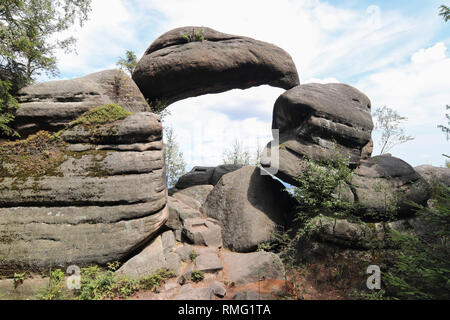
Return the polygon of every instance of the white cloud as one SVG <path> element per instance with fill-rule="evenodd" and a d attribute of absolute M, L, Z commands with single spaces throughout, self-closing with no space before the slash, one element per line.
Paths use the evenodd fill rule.
<path fill-rule="evenodd" d="M 437 128 L 437 124 L 445 124 L 445 105 L 450 103 L 450 57 L 447 53 L 447 48 L 442 41 L 428 48 L 423 48 L 414 53 L 409 61 L 402 65 L 375 73 L 359 81 L 357 87 L 367 94 L 371 99 L 374 108 L 386 105 L 395 110 L 401 115 L 407 117 L 408 121 L 404 123 L 405 132 L 415 137 L 415 140 L 394 149 L 402 158 L 415 165 L 420 164 L 424 161 L 431 162 L 435 165 L 441 165 L 444 161 L 441 154 L 448 151 L 448 145 L 443 134 Z M 423 159 L 423 154 L 431 154 L 432 158 Z"/>
<path fill-rule="evenodd" d="M 77 39 L 76 48 L 76 53 L 65 54 L 62 50 L 57 52 L 58 64 L 61 74 L 78 75 L 83 75 L 97 71 L 116 67 L 116 63 L 120 56 L 124 56 L 126 50 L 133 50 L 137 53 L 143 50 L 148 44 L 142 43 L 142 39 L 139 39 L 139 30 L 148 23 L 148 20 L 144 19 L 141 12 L 128 1 L 120 0 L 94 0 L 92 3 L 92 10 L 89 16 L 89 20 L 85 23 L 83 27 L 75 26 L 61 36 L 68 36 L 72 35 Z"/>
<path fill-rule="evenodd" d="M 261 148 L 271 140 L 271 127 L 273 103 L 284 90 L 262 86 L 245 90 L 233 90 L 223 93 L 200 96 L 179 101 L 169 106 L 171 114 L 164 120 L 164 124 L 172 127 L 185 158 L 189 165 L 216 165 L 222 162 L 223 151 L 229 147 L 235 139 L 239 139 L 247 151 L 254 155 L 258 142 Z M 235 119 L 238 115 L 242 119 Z"/>

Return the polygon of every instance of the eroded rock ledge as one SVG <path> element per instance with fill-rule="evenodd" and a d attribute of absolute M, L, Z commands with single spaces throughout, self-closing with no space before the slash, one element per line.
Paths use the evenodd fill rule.
<path fill-rule="evenodd" d="M 299 79 L 295 65 L 290 55 L 282 49 L 274 45 L 246 37 L 225 34 L 206 27 L 182 27 L 167 32 L 154 41 L 146 51 L 134 70 L 132 77 L 146 98 L 151 101 L 164 100 L 169 104 L 182 99 L 210 93 L 218 93 L 233 89 L 244 89 L 265 84 L 286 89 L 299 85 Z M 203 40 L 188 42 L 183 36 L 195 36 L 196 34 L 202 36 Z"/>
<path fill-rule="evenodd" d="M 125 259 L 135 250 L 146 244 L 165 223 L 168 217 L 165 168 L 161 137 L 161 124 L 158 116 L 151 113 L 137 113 L 120 120 L 100 125 L 79 124 L 56 134 L 41 131 L 25 140 L 5 143 L 0 146 L 5 149 L 1 152 L 0 173 L 0 273 L 6 273 L 11 270 L 40 270 L 58 266 L 96 264 Z"/>

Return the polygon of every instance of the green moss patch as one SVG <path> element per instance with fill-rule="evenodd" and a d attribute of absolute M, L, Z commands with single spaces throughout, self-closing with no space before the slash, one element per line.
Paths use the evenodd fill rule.
<path fill-rule="evenodd" d="M 73 127 L 80 124 L 88 125 L 109 123 L 126 118 L 132 114 L 118 105 L 114 104 L 109 104 L 94 108 L 86 112 L 74 121 L 70 123 L 69 127 Z"/>
<path fill-rule="evenodd" d="M 24 180 L 29 177 L 40 177 L 46 175 L 52 176 L 57 175 L 56 168 L 65 160 L 65 156 L 64 152 L 66 143 L 60 139 L 57 135 L 53 135 L 45 131 L 40 131 L 26 139 L 17 141 L 9 142 L 0 145 L 0 178 L 9 177 L 13 177 Z"/>

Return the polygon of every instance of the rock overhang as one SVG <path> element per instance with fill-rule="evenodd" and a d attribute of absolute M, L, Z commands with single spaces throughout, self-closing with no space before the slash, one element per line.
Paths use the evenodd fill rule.
<path fill-rule="evenodd" d="M 255 86 L 266 84 L 287 89 L 299 85 L 299 77 L 294 62 L 288 53 L 275 45 L 245 37 L 225 34 L 206 27 L 183 27 L 169 31 L 154 41 L 146 51 L 133 72 L 132 77 L 146 98 L 151 101 L 164 100 L 169 104 L 185 98 L 198 96 L 203 94 L 224 92 L 233 89 L 245 89 Z M 183 34 L 197 33 L 202 32 L 202 40 L 189 42 L 183 38 Z"/>

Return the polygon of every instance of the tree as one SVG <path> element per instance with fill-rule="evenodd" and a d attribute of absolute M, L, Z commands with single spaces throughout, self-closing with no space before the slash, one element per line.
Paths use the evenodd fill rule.
<path fill-rule="evenodd" d="M 446 22 L 450 20 L 450 7 L 449 7 L 445 5 L 441 5 L 440 7 L 440 11 L 439 15 L 443 17 L 444 21 Z"/>
<path fill-rule="evenodd" d="M 72 51 L 75 40 L 74 36 L 61 39 L 56 38 L 56 34 L 66 30 L 77 22 L 82 26 L 91 8 L 91 0 L 1 0 L 0 5 L 0 104 L 0 134 L 12 135 L 16 133 L 7 125 L 14 119 L 13 110 L 18 105 L 14 97 L 19 89 L 31 83 L 35 77 L 43 72 L 50 75 L 56 75 L 58 72 L 55 53 L 55 49 L 64 49 L 66 53 Z"/>
<path fill-rule="evenodd" d="M 74 36 L 63 39 L 57 39 L 56 34 L 68 29 L 77 21 L 81 27 L 90 11 L 91 0 L 2 0 L 0 7 L 0 37 L 1 41 L 0 48 L 0 66 L 7 71 L 19 72 L 20 82 L 25 81 L 26 85 L 32 81 L 34 76 L 38 75 L 42 72 L 52 75 L 56 75 L 58 71 L 56 64 L 55 49 L 63 49 L 67 52 L 72 51 L 75 40 Z"/>
<path fill-rule="evenodd" d="M 414 139 L 413 137 L 404 135 L 404 130 L 400 127 L 400 123 L 405 120 L 407 120 L 407 118 L 400 116 L 396 111 L 386 106 L 381 107 L 383 108 L 379 108 L 375 111 L 374 116 L 376 118 L 375 129 L 381 131 L 381 140 L 379 144 L 381 148 L 380 155 L 390 150 L 395 146 L 400 144 L 405 143 Z"/>
<path fill-rule="evenodd" d="M 123 71 L 128 72 L 131 77 L 131 75 L 137 63 L 137 58 L 134 52 L 129 50 L 127 50 L 125 54 L 125 58 L 120 57 L 116 65 L 120 67 Z"/>
<path fill-rule="evenodd" d="M 14 112 L 18 105 L 17 100 L 10 94 L 11 84 L 9 81 L 1 80 L 0 78 L 0 135 L 3 134 L 7 136 L 18 136 L 17 132 L 9 127 L 9 123 L 14 120 Z"/>
<path fill-rule="evenodd" d="M 245 165 L 250 165 L 251 159 L 250 161 L 250 156 L 249 152 L 245 151 L 243 148 L 242 143 L 237 139 L 236 138 L 231 146 L 231 147 L 223 152 L 223 162 L 224 164 Z"/>
<path fill-rule="evenodd" d="M 418 209 L 416 219 L 420 219 L 421 231 L 417 232 L 413 229 L 408 232 L 397 232 L 392 230 L 392 242 L 399 249 L 395 255 L 385 252 L 381 253 L 382 267 L 385 271 L 383 280 L 386 287 L 386 291 L 388 295 L 397 299 L 433 299 L 448 300 L 450 296 L 450 262 L 448 258 L 450 254 L 449 240 L 450 236 L 450 188 L 442 183 L 432 183 L 431 205 L 427 207 L 413 203 L 410 204 Z"/>
<path fill-rule="evenodd" d="M 443 125 L 438 125 L 438 129 L 439 127 L 446 135 L 447 140 L 449 140 L 450 138 L 450 127 L 447 127 Z M 450 114 L 446 114 L 446 117 L 448 121 L 448 125 L 450 126 Z M 446 108 L 448 110 L 450 109 L 450 105 L 447 105 Z"/>
<path fill-rule="evenodd" d="M 159 115 L 163 126 L 163 135 L 165 151 L 165 155 L 166 171 L 168 183 L 168 187 L 173 187 L 177 181 L 180 176 L 186 173 L 186 164 L 184 160 L 182 152 L 179 150 L 179 146 L 175 139 L 175 135 L 173 131 L 172 127 L 164 125 L 164 121 L 167 115 L 170 115 L 170 111 L 166 108 L 168 103 L 157 101 L 157 103 L 149 104 L 151 108 L 152 112 Z"/>
<path fill-rule="evenodd" d="M 179 150 L 179 146 L 175 139 L 175 136 L 171 127 L 168 126 L 164 128 L 164 133 L 165 159 L 168 184 L 169 187 L 173 187 L 177 181 L 180 176 L 186 173 L 186 164 L 183 158 L 183 153 Z"/>

